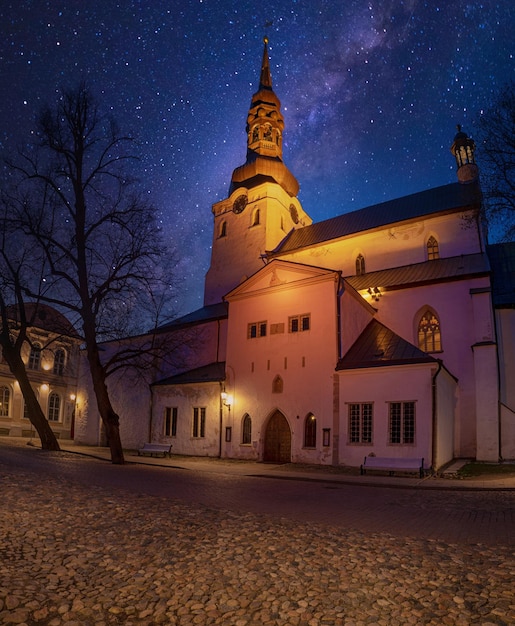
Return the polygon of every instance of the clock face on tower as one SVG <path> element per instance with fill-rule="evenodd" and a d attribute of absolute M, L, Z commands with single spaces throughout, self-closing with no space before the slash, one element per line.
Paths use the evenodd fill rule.
<path fill-rule="evenodd" d="M 233 207 L 233 212 L 237 214 L 241 213 L 245 208 L 247 204 L 247 196 L 245 195 L 239 195 L 234 202 Z"/>

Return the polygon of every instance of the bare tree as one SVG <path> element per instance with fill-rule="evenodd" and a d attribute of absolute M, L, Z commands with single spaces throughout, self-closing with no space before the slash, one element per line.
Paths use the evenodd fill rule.
<path fill-rule="evenodd" d="M 485 112 L 480 119 L 480 130 L 481 136 L 479 145 L 482 185 L 485 201 L 485 216 L 488 224 L 489 236 L 498 239 L 513 240 L 515 235 L 515 83 L 511 82 L 504 89 L 490 109 Z"/>
<path fill-rule="evenodd" d="M 21 153 L 19 162 L 10 164 L 12 170 L 20 175 L 21 188 L 28 190 L 32 202 L 23 204 L 18 217 L 21 230 L 43 254 L 48 267 L 46 302 L 66 308 L 80 319 L 97 407 L 104 425 L 113 463 L 123 464 L 124 458 L 119 429 L 119 417 L 111 403 L 106 382 L 107 371 L 100 354 L 99 342 L 126 335 L 131 326 L 131 319 L 146 294 L 153 294 L 161 283 L 158 264 L 162 250 L 161 237 L 154 209 L 133 191 L 135 181 L 130 174 L 135 156 L 131 151 L 135 148 L 132 137 L 121 135 L 113 120 L 102 115 L 89 90 L 82 84 L 75 90 L 62 92 L 56 107 L 46 109 L 39 118 L 38 135 L 39 144 Z"/>

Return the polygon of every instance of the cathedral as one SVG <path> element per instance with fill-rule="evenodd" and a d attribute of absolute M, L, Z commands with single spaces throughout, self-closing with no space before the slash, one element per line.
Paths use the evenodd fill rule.
<path fill-rule="evenodd" d="M 280 101 L 273 89 L 266 38 L 258 89 L 252 97 L 246 122 L 247 160 L 233 171 L 227 198 L 213 205 L 212 257 L 205 280 L 204 307 L 157 329 L 174 346 L 184 346 L 174 368 L 158 367 L 151 383 L 134 383 L 121 376 L 109 382 L 114 406 L 119 413 L 122 442 L 126 449 L 139 449 L 146 441 L 172 444 L 172 454 L 207 456 L 268 462 L 358 466 L 369 456 L 423 460 L 424 469 L 436 471 L 457 457 L 493 462 L 515 458 L 515 244 L 487 245 L 480 218 L 482 201 L 474 142 L 459 128 L 450 149 L 458 169 L 455 182 L 314 223 L 297 198 L 299 183 L 282 159 L 284 124 Z M 104 444 L 99 417 L 84 377 L 77 400 L 75 441 L 95 445 Z"/>

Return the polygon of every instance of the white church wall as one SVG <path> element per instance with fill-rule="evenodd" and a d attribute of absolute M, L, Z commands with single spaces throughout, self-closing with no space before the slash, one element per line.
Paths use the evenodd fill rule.
<path fill-rule="evenodd" d="M 435 367 L 429 364 L 403 366 L 390 366 L 352 370 L 339 371 L 340 418 L 339 464 L 359 467 L 363 463 L 364 457 L 373 454 L 380 457 L 411 458 L 424 458 L 426 467 L 431 466 L 432 442 L 432 386 L 431 370 Z M 389 444 L 389 402 L 415 402 L 415 442 L 411 444 Z M 349 404 L 372 403 L 373 409 L 372 443 L 354 443 L 350 441 L 349 424 Z"/>
<path fill-rule="evenodd" d="M 322 428 L 332 428 L 333 374 L 337 356 L 336 334 L 336 278 L 331 274 L 316 282 L 289 284 L 282 289 L 261 290 L 258 295 L 249 295 L 230 302 L 229 311 L 230 332 L 228 337 L 226 390 L 234 397 L 230 416 L 224 417 L 224 424 L 231 426 L 236 437 L 240 442 L 242 417 L 246 412 L 252 418 L 254 448 L 262 451 L 267 420 L 277 408 L 285 415 L 292 433 L 292 460 L 298 462 L 330 463 L 330 449 L 322 446 Z M 309 412 L 315 415 L 320 436 L 315 449 L 305 449 L 303 445 L 304 421 Z M 310 315 L 310 327 L 308 331 L 289 333 L 289 317 Z M 267 321 L 267 336 L 248 338 L 248 323 Z M 234 440 L 230 451 L 237 458 L 255 457 L 251 448 L 235 445 Z M 283 383 L 280 391 L 277 384 L 278 376 Z"/>
<path fill-rule="evenodd" d="M 498 340 L 498 358 L 501 365 L 500 372 L 500 417 L 501 457 L 506 460 L 515 460 L 515 339 L 515 309 L 496 309 L 496 324 Z"/>

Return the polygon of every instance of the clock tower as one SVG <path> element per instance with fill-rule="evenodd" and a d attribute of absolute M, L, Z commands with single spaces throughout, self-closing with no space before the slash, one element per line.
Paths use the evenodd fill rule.
<path fill-rule="evenodd" d="M 304 211 L 297 198 L 299 183 L 284 163 L 282 156 L 282 145 L 284 126 L 280 101 L 273 90 L 268 51 L 268 40 L 265 36 L 259 86 L 252 98 L 247 120 L 247 153 L 245 163 L 233 171 L 228 198 L 213 205 L 214 227 L 211 263 L 206 277 L 204 304 L 212 304 L 220 301 L 225 294 L 262 267 L 265 253 L 274 249 L 288 234 L 291 230 L 311 224 L 312 220 Z"/>

